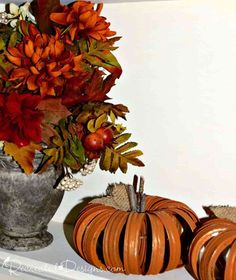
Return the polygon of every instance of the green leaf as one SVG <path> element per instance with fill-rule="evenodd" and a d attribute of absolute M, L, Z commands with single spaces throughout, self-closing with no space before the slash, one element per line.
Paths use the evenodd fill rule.
<path fill-rule="evenodd" d="M 68 166 L 73 169 L 77 169 L 78 167 L 78 163 L 74 157 L 68 152 L 65 154 L 64 161 L 64 163 Z"/>
<path fill-rule="evenodd" d="M 6 48 L 5 43 L 2 37 L 0 37 L 0 50 L 5 50 L 5 46 Z"/>
<path fill-rule="evenodd" d="M 8 42 L 8 47 L 15 47 L 19 39 L 19 33 L 15 31 L 15 32 L 12 33 L 10 37 L 9 44 Z"/>
<path fill-rule="evenodd" d="M 79 140 L 77 136 L 73 136 L 75 137 L 72 139 L 70 139 L 70 150 L 73 155 L 77 158 L 78 158 L 80 163 L 83 164 L 85 163 L 85 153 L 84 148 L 81 141 Z"/>
<path fill-rule="evenodd" d="M 79 48 L 81 53 L 84 53 L 88 51 L 88 43 L 86 39 L 81 38 L 81 39 L 77 41 L 78 43 Z"/>
<path fill-rule="evenodd" d="M 91 40 L 91 42 L 88 48 L 88 51 L 83 53 L 83 55 L 84 59 L 94 66 L 102 67 L 111 73 L 117 75 L 115 76 L 120 77 L 122 70 L 120 65 L 116 58 L 110 51 L 115 49 L 111 45 L 111 41 L 102 42 L 102 41 Z"/>
<path fill-rule="evenodd" d="M 41 163 L 40 164 L 37 170 L 37 172 L 42 173 L 47 170 L 50 165 L 53 164 L 57 166 L 61 165 L 63 163 L 64 155 L 64 150 L 59 147 L 55 147 L 51 148 L 48 148 L 43 150 L 44 156 Z"/>
<path fill-rule="evenodd" d="M 38 170 L 39 172 L 43 172 L 48 168 L 51 163 L 57 166 L 64 164 L 71 168 L 73 170 L 78 171 L 81 167 L 81 165 L 85 163 L 85 154 L 83 146 L 74 129 L 73 124 L 70 119 L 66 120 L 61 120 L 58 126 L 55 127 L 55 133 L 51 140 L 52 141 L 48 144 L 48 148 L 43 150 L 44 155 L 45 155 L 42 161 Z"/>

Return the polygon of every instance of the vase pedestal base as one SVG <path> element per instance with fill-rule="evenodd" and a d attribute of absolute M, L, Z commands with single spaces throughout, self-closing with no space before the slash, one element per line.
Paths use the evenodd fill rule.
<path fill-rule="evenodd" d="M 18 251 L 29 251 L 38 250 L 46 247 L 52 243 L 53 242 L 53 238 L 52 234 L 51 234 L 45 230 L 38 234 L 34 236 L 27 237 L 23 236 L 10 236 L 4 233 L 5 232 L 0 232 L 0 247 L 4 249 Z"/>

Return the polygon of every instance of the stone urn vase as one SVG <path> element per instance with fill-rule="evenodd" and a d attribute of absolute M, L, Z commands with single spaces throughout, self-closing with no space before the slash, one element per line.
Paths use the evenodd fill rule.
<path fill-rule="evenodd" d="M 25 175 L 15 162 L 11 158 L 4 155 L 0 151 L 0 247 L 10 250 L 23 251 L 28 251 L 40 249 L 49 245 L 53 240 L 53 236 L 47 230 L 47 225 L 57 210 L 62 200 L 64 193 L 63 191 L 55 189 L 57 183 L 61 176 L 63 176 L 62 170 L 56 169 L 52 166 L 47 171 L 42 174 L 37 174 Z M 36 154 L 34 162 L 34 167 L 37 167 L 41 160 L 41 154 Z"/>

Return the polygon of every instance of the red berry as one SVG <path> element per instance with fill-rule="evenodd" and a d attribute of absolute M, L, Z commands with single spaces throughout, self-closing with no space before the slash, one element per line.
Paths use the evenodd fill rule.
<path fill-rule="evenodd" d="M 90 134 L 86 136 L 83 143 L 84 143 L 85 150 L 86 149 L 90 151 L 98 151 L 103 149 L 104 147 L 104 143 L 103 139 L 99 134 L 95 133 L 90 133 Z"/>
<path fill-rule="evenodd" d="M 87 151 L 89 150 L 85 151 L 86 155 L 88 158 L 89 159 L 91 160 L 100 158 L 100 152 L 98 151 Z"/>
<path fill-rule="evenodd" d="M 101 136 L 103 140 L 105 145 L 110 144 L 112 142 L 113 138 L 113 133 L 111 129 L 109 128 L 102 127 L 100 128 L 96 131 L 97 134 Z"/>

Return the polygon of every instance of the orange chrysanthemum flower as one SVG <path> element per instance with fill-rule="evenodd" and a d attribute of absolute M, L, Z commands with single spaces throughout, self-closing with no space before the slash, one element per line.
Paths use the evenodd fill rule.
<path fill-rule="evenodd" d="M 91 38 L 104 41 L 107 40 L 107 37 L 111 37 L 117 33 L 109 30 L 110 23 L 106 22 L 106 18 L 101 16 L 100 15 L 103 5 L 98 3 L 96 11 L 94 8 L 94 4 L 90 2 L 83 1 L 79 1 L 70 6 L 63 6 L 63 12 L 57 13 L 52 13 L 49 18 L 54 22 L 61 25 L 70 27 L 67 36 L 67 42 L 70 43 L 76 39 L 83 37 L 87 38 Z"/>
<path fill-rule="evenodd" d="M 27 86 L 28 90 L 33 91 L 36 93 L 40 92 L 41 96 L 51 95 L 52 96 L 59 95 L 62 91 L 66 79 L 73 77 L 76 73 L 81 71 L 80 66 L 81 56 L 76 56 L 70 51 L 66 49 L 64 44 L 60 39 L 60 32 L 58 29 L 55 36 L 38 33 L 40 32 L 33 29 L 34 33 L 24 37 L 23 42 L 12 48 L 8 48 L 8 52 L 7 56 L 8 60 L 16 66 L 11 73 L 10 80 L 18 81 L 17 88 L 23 85 Z"/>

